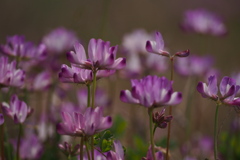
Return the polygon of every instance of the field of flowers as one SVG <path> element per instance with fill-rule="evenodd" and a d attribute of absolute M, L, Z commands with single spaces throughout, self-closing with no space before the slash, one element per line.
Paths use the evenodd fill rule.
<path fill-rule="evenodd" d="M 74 2 L 57 1 L 51 0 L 42 2 L 26 0 L 19 2 L 4 1 L 0 2 L 0 13 L 2 20 L 0 31 L 0 160 L 62 160 L 66 159 L 71 160 L 240 160 L 240 77 L 238 45 L 240 34 L 239 27 L 240 3 L 233 0 L 228 1 L 194 2 L 187 0 L 176 2 L 173 7 L 171 2 L 162 2 L 154 0 L 139 2 L 137 0 L 129 1 L 94 0 Z"/>

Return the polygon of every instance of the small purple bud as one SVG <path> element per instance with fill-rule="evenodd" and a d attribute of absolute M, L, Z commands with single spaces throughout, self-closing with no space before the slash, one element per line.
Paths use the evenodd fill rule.
<path fill-rule="evenodd" d="M 180 57 L 188 57 L 190 53 L 190 50 L 188 49 L 184 51 L 182 51 L 175 53 L 175 56 Z"/>

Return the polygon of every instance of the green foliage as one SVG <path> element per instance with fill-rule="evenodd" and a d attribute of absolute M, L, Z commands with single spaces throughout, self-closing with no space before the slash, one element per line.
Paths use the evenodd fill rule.
<path fill-rule="evenodd" d="M 122 137 L 124 134 L 126 129 L 127 123 L 122 117 L 123 116 L 118 115 L 114 118 L 113 122 L 114 120 L 114 123 L 110 130 L 113 134 L 114 132 L 115 137 L 118 138 Z"/>
<path fill-rule="evenodd" d="M 110 132 L 112 131 L 106 130 L 108 131 L 104 131 L 94 136 L 94 145 L 99 147 L 100 148 L 102 152 L 106 152 L 111 150 L 113 148 L 113 144 L 114 138 L 112 133 Z"/>
<path fill-rule="evenodd" d="M 129 147 L 126 152 L 127 152 L 126 156 L 127 155 L 126 159 L 133 159 L 131 160 L 138 159 L 142 159 L 140 158 L 145 157 L 148 149 L 149 144 L 146 144 L 145 139 L 138 135 L 134 135 L 136 136 L 133 136 L 133 145 L 134 145 L 133 147 Z"/>

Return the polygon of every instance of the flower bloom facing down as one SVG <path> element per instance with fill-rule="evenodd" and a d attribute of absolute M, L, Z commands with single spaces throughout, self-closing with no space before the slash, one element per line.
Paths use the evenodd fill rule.
<path fill-rule="evenodd" d="M 139 104 L 144 106 L 148 108 L 153 107 L 159 107 L 164 106 L 175 105 L 179 104 L 182 100 L 182 94 L 178 92 L 173 92 L 172 85 L 172 81 L 169 81 L 167 78 L 163 77 L 152 76 L 148 76 L 144 78 L 139 80 L 131 80 L 132 87 L 132 91 L 126 90 L 121 91 L 120 98 L 123 102 L 130 103 Z"/>
<path fill-rule="evenodd" d="M 186 11 L 184 15 L 184 19 L 182 23 L 182 27 L 184 30 L 198 33 L 203 34 L 209 34 L 215 36 L 220 36 L 226 34 L 227 31 L 225 26 L 221 18 L 213 13 L 203 9 L 197 9 L 195 10 L 190 10 Z"/>
<path fill-rule="evenodd" d="M 206 83 L 200 82 L 198 83 L 197 88 L 198 92 L 205 98 L 209 98 L 215 101 L 222 101 L 220 102 L 227 105 L 236 106 L 240 106 L 240 99 L 239 97 L 235 97 L 236 94 L 239 90 L 240 86 L 236 85 L 236 81 L 233 79 L 229 77 L 224 77 L 221 82 L 219 86 L 221 96 L 218 96 L 217 93 L 218 93 L 217 80 L 216 76 L 210 76 L 208 79 L 208 86 Z"/>
<path fill-rule="evenodd" d="M 43 44 L 38 45 L 40 46 L 34 46 L 32 42 L 26 42 L 24 36 L 14 35 L 16 36 L 8 37 L 7 39 L 7 43 L 6 45 L 2 45 L 0 46 L 0 50 L 5 54 L 9 56 L 18 57 L 22 59 L 44 59 L 46 55 L 46 46 Z"/>
<path fill-rule="evenodd" d="M 0 113 L 0 124 L 1 126 L 4 122 L 4 117 L 2 113 Z"/>
<path fill-rule="evenodd" d="M 101 107 L 97 107 L 95 108 L 87 108 L 84 114 L 82 114 L 78 112 L 74 112 L 70 114 L 71 113 L 66 112 L 62 112 L 62 114 L 63 122 L 58 124 L 57 127 L 57 131 L 58 133 L 63 135 L 78 136 L 82 137 L 83 136 L 90 136 L 109 128 L 112 126 L 112 119 L 110 116 L 106 117 L 103 117 L 103 111 Z"/>
<path fill-rule="evenodd" d="M 64 83 L 73 83 L 88 84 L 92 82 L 93 80 L 93 74 L 91 70 L 79 68 L 74 65 L 71 65 L 71 67 L 66 66 L 68 65 L 63 64 L 61 68 L 61 70 L 59 74 L 59 80 Z M 96 74 L 97 79 L 104 78 L 102 77 L 107 77 L 115 73 L 115 70 L 101 70 L 96 73 Z"/>
<path fill-rule="evenodd" d="M 109 151 L 107 154 L 107 160 L 124 160 L 124 151 L 122 146 L 120 142 L 120 141 L 115 140 L 114 143 L 114 148 L 115 152 L 113 151 Z"/>
<path fill-rule="evenodd" d="M 0 87 L 9 87 L 7 86 L 21 87 L 24 83 L 25 76 L 25 72 L 24 71 L 20 69 L 16 69 L 16 61 L 12 61 L 11 63 L 8 63 L 8 58 L 6 57 L 0 57 Z"/>
<path fill-rule="evenodd" d="M 5 113 L 7 115 L 13 119 L 15 123 L 23 123 L 27 117 L 29 117 L 33 111 L 34 110 L 29 107 L 28 107 L 24 101 L 20 101 L 17 96 L 18 95 L 14 95 L 11 97 L 10 104 L 10 105 L 5 102 L 2 103 L 2 106 L 3 110 Z"/>
<path fill-rule="evenodd" d="M 125 58 L 120 58 L 116 59 L 117 46 L 110 47 L 110 43 L 109 41 L 105 42 L 103 40 L 99 39 L 91 39 L 88 46 L 88 56 L 89 58 L 87 60 L 85 51 L 83 47 L 79 42 L 74 45 L 75 51 L 71 51 L 67 53 L 67 57 L 70 62 L 80 68 L 94 70 L 92 71 L 105 70 L 116 70 L 121 69 L 125 66 L 126 62 Z"/>
<path fill-rule="evenodd" d="M 63 53 L 63 52 L 71 49 L 74 43 L 78 41 L 78 39 L 74 32 L 68 30 L 62 27 L 61 27 L 52 31 L 48 34 L 44 36 L 42 42 L 46 45 L 47 49 L 49 52 L 58 54 Z"/>
<path fill-rule="evenodd" d="M 142 160 L 154 160 L 151 149 L 151 148 L 150 146 L 147 153 L 147 157 L 143 157 Z M 164 160 L 164 156 L 162 152 L 159 151 L 155 153 L 156 160 Z"/>

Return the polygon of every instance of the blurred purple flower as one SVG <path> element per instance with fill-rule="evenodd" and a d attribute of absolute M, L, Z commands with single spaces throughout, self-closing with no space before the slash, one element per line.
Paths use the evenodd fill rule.
<path fill-rule="evenodd" d="M 44 36 L 42 42 L 46 45 L 48 52 L 54 53 L 56 54 L 60 54 L 68 50 L 72 49 L 72 47 L 74 44 L 74 43 L 78 41 L 78 39 L 74 32 L 73 32 L 62 27 L 55 29 L 51 31 L 51 32 Z"/>
<path fill-rule="evenodd" d="M 45 114 L 43 112 L 40 118 L 40 120 L 37 126 L 38 136 L 39 140 L 41 140 L 43 142 L 49 138 L 52 138 L 54 136 L 55 132 L 55 126 L 56 122 L 55 124 L 52 119 L 49 118 L 51 115 L 51 118 L 53 118 L 52 114 L 51 113 L 49 114 Z"/>
<path fill-rule="evenodd" d="M 68 157 L 69 155 L 74 156 L 78 155 L 80 152 L 80 144 L 75 145 L 74 147 L 70 144 L 66 142 L 63 143 L 65 144 L 59 144 L 58 146 L 61 151 Z"/>
<path fill-rule="evenodd" d="M 43 151 L 43 146 L 36 135 L 32 133 L 31 134 L 26 136 L 25 138 L 21 139 L 20 146 L 20 158 L 23 159 L 40 159 L 42 155 Z M 17 144 L 14 140 L 13 144 L 14 142 L 14 148 L 16 151 L 17 145 Z"/>
<path fill-rule="evenodd" d="M 2 113 L 0 113 L 0 124 L 1 126 L 4 122 L 4 117 Z"/>
<path fill-rule="evenodd" d="M 182 100 L 182 94 L 178 92 L 173 92 L 172 85 L 172 81 L 169 81 L 167 78 L 163 77 L 152 76 L 148 76 L 144 78 L 139 80 L 131 80 L 132 87 L 132 91 L 126 90 L 122 90 L 120 96 L 120 98 L 123 102 L 130 103 L 140 104 L 148 108 L 151 107 L 158 107 L 171 105 L 175 105 L 179 104 Z"/>
<path fill-rule="evenodd" d="M 194 55 L 191 55 L 191 56 L 184 58 L 178 58 L 175 63 L 175 69 L 178 74 L 185 76 L 202 76 L 206 74 L 209 69 L 210 68 L 211 68 L 213 64 L 213 60 L 212 57 L 206 56 L 202 57 Z"/>
<path fill-rule="evenodd" d="M 103 111 L 101 107 L 100 107 L 93 108 L 87 108 L 84 114 L 82 114 L 78 112 L 74 112 L 70 114 L 71 113 L 66 112 L 62 112 L 62 114 L 63 122 L 58 124 L 57 127 L 57 131 L 58 133 L 63 135 L 78 136 L 82 137 L 83 136 L 90 136 L 109 128 L 112 126 L 112 118 L 108 116 L 109 117 L 102 117 L 103 113 Z"/>
<path fill-rule="evenodd" d="M 51 73 L 47 71 L 44 71 L 40 73 L 35 77 L 34 81 L 33 79 L 32 89 L 36 91 L 39 90 L 44 90 L 48 89 L 51 85 L 52 84 L 52 80 Z"/>
<path fill-rule="evenodd" d="M 218 93 L 217 80 L 216 76 L 210 76 L 208 80 L 208 86 L 206 83 L 200 82 L 198 83 L 197 88 L 198 92 L 205 98 L 209 98 L 214 100 L 216 101 L 220 101 L 224 104 L 226 104 L 232 106 L 240 106 L 240 99 L 239 97 L 235 97 L 236 94 L 239 90 L 240 86 L 236 85 L 236 81 L 233 79 L 229 77 L 224 77 L 221 82 L 219 86 L 221 96 L 218 96 L 217 93 Z"/>
<path fill-rule="evenodd" d="M 59 74 L 59 80 L 64 83 L 73 83 L 88 84 L 92 82 L 93 80 L 93 74 L 91 70 L 85 69 L 80 68 L 75 66 L 76 65 L 71 65 L 71 67 L 66 66 L 68 65 L 63 64 L 61 68 L 61 70 Z M 96 73 L 97 79 L 99 79 L 105 77 L 107 77 L 115 73 L 115 70 L 101 70 Z"/>
<path fill-rule="evenodd" d="M 150 146 L 147 153 L 147 157 L 143 157 L 142 160 L 154 160 L 151 149 L 151 148 Z M 156 160 L 164 160 L 164 156 L 162 152 L 160 151 L 159 151 L 155 153 Z"/>
<path fill-rule="evenodd" d="M 107 160 L 106 157 L 107 156 L 104 156 L 102 152 L 101 154 L 98 150 L 94 149 L 94 159 L 97 160 Z M 83 157 L 83 160 L 89 160 L 86 151 Z M 80 156 L 78 156 L 78 160 L 80 160 Z M 91 155 L 90 156 L 91 158 Z"/>
<path fill-rule="evenodd" d="M 184 30 L 203 34 L 209 34 L 215 36 L 221 36 L 227 33 L 227 31 L 226 27 L 223 22 L 223 20 L 217 15 L 204 9 L 197 9 L 193 10 L 189 10 L 184 13 L 184 17 L 183 21 L 181 25 Z"/>
<path fill-rule="evenodd" d="M 46 46 L 43 44 L 37 45 L 39 46 L 33 46 L 35 45 L 31 42 L 26 42 L 24 36 L 14 35 L 16 36 L 8 37 L 7 39 L 7 43 L 6 45 L 2 45 L 0 46 L 0 50 L 6 55 L 16 57 L 18 57 L 24 60 L 35 59 L 44 59 L 46 55 Z"/>
<path fill-rule="evenodd" d="M 33 110 L 32 108 L 28 107 L 24 101 L 20 101 L 17 96 L 18 95 L 14 95 L 11 97 L 10 104 L 10 105 L 5 102 L 2 103 L 2 106 L 4 113 L 13 119 L 15 123 L 23 123 L 27 117 L 28 117 L 32 114 Z"/>
<path fill-rule="evenodd" d="M 16 69 L 16 61 L 12 61 L 11 63 L 8 63 L 8 58 L 6 57 L 0 57 L 0 87 L 9 87 L 7 86 L 21 87 L 24 83 L 25 76 L 25 72 L 24 71 L 20 69 Z"/>
<path fill-rule="evenodd" d="M 120 141 L 115 140 L 114 143 L 114 148 L 115 152 L 113 151 L 109 151 L 107 154 L 107 160 L 124 160 L 124 151 L 122 146 L 120 142 Z"/>
<path fill-rule="evenodd" d="M 105 90 L 103 90 L 99 88 L 97 88 L 95 94 L 95 105 L 98 106 L 102 106 L 106 107 L 110 105 L 110 100 L 108 96 L 104 91 Z M 87 106 L 87 99 L 88 93 L 87 89 L 82 89 L 77 92 L 78 105 L 83 107 L 86 108 Z M 83 111 L 86 109 L 82 110 Z"/>
<path fill-rule="evenodd" d="M 117 46 L 111 47 L 110 48 L 110 43 L 109 41 L 105 42 L 103 40 L 99 39 L 91 39 L 88 46 L 88 55 L 89 59 L 87 59 L 85 51 L 83 47 L 79 42 L 74 45 L 75 51 L 71 51 L 67 53 L 67 57 L 69 61 L 77 67 L 85 69 L 96 70 L 94 71 L 103 70 L 116 70 L 121 69 L 125 66 L 126 62 L 125 58 L 120 58 L 116 59 Z"/>
<path fill-rule="evenodd" d="M 155 35 L 155 40 L 153 41 L 148 40 L 146 43 L 146 49 L 148 52 L 158 54 L 163 56 L 170 57 L 170 56 L 169 52 L 165 51 L 164 48 L 164 41 L 160 32 L 156 32 Z"/>

